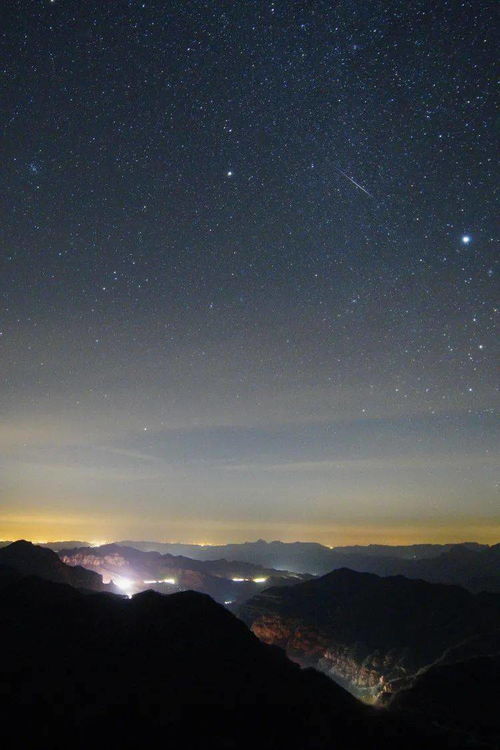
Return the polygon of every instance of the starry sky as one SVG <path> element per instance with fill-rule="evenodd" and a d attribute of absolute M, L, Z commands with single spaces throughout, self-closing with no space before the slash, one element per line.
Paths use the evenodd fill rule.
<path fill-rule="evenodd" d="M 136 538 L 215 542 L 268 538 L 315 540 L 330 544 L 476 540 L 494 542 L 499 538 L 495 352 L 496 274 L 494 86 L 494 2 L 459 0 L 273 0 L 4 0 L 1 11 L 0 374 L 0 538 Z"/>

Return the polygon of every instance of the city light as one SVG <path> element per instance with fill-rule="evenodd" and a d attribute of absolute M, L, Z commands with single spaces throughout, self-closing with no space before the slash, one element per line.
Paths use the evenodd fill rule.
<path fill-rule="evenodd" d="M 177 583 L 176 579 L 172 578 L 163 578 L 165 579 L 155 580 L 144 580 L 143 583 L 146 584 L 167 584 L 174 585 Z"/>
<path fill-rule="evenodd" d="M 130 599 L 134 591 L 134 583 L 129 579 L 123 577 L 117 576 L 113 581 L 117 587 L 123 591 Z"/>

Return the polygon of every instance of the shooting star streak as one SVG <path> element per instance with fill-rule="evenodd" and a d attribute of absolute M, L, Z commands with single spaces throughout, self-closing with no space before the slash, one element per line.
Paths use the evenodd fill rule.
<path fill-rule="evenodd" d="M 338 172 L 358 188 L 368 195 L 370 198 L 374 199 L 374 196 L 367 190 L 352 178 L 344 172 L 339 168 L 338 167 L 334 167 Z"/>

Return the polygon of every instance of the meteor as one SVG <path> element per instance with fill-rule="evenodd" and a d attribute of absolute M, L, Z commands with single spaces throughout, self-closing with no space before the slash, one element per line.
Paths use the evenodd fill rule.
<path fill-rule="evenodd" d="M 367 190 L 352 178 L 344 172 L 339 168 L 335 166 L 334 168 L 343 176 L 358 188 L 368 195 L 370 198 L 374 199 L 374 196 Z"/>

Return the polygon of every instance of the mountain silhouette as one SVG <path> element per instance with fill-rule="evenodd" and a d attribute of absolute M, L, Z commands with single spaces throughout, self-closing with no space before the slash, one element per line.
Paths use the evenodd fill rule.
<path fill-rule="evenodd" d="M 75 587 L 95 591 L 103 591 L 108 589 L 103 583 L 102 577 L 97 573 L 79 566 L 74 567 L 64 564 L 56 553 L 49 549 L 38 546 L 24 540 L 19 540 L 0 549 L 0 566 L 10 568 L 24 575 L 36 575 L 47 580 L 58 583 L 66 583 Z"/>
<path fill-rule="evenodd" d="M 129 598 L 103 593 L 84 593 L 70 586 L 15 573 L 13 577 L 0 576 L 0 642 L 5 645 L 1 666 L 2 716 L 1 737 L 5 748 L 76 750 L 92 748 L 133 748 L 175 744 L 187 748 L 296 748 L 318 750 L 337 747 L 349 750 L 365 745 L 378 750 L 440 746 L 442 735 L 432 730 L 410 726 L 404 718 L 367 708 L 322 673 L 298 668 L 279 649 L 262 644 L 239 619 L 204 594 L 186 592 L 164 596 L 150 590 Z"/>
<path fill-rule="evenodd" d="M 495 594 L 472 594 L 461 587 L 433 584 L 419 580 L 410 580 L 401 576 L 385 578 L 341 568 L 327 575 L 292 587 L 267 589 L 241 606 L 238 611 L 239 615 L 264 642 L 282 646 L 289 655 L 300 663 L 318 667 L 360 697 L 375 700 L 396 680 L 405 678 L 437 660 L 445 650 L 479 633 L 487 633 L 500 618 L 500 596 Z"/>
<path fill-rule="evenodd" d="M 73 566 L 78 565 L 97 571 L 106 581 L 111 579 L 118 583 L 127 580 L 127 590 L 133 593 L 150 587 L 163 593 L 186 590 L 195 590 L 208 594 L 221 603 L 235 603 L 242 602 L 251 597 L 267 586 L 291 585 L 311 577 L 265 568 L 245 562 L 229 561 L 225 560 L 203 561 L 193 560 L 184 556 L 177 556 L 150 551 L 148 552 L 116 544 L 109 544 L 104 546 L 69 549 L 61 549 L 58 553 L 63 562 Z"/>
<path fill-rule="evenodd" d="M 457 545 L 451 544 L 441 545 L 425 544 L 402 546 L 371 545 L 330 548 L 320 544 L 303 542 L 285 543 L 278 541 L 269 542 L 260 541 L 214 546 L 186 545 L 165 543 L 128 541 L 121 544 L 146 551 L 152 550 L 165 554 L 184 555 L 197 560 L 214 560 L 221 558 L 240 561 L 275 569 L 317 575 L 323 575 L 343 567 L 384 576 L 402 575 L 436 582 L 460 585 L 476 592 L 484 590 L 500 592 L 500 544 L 490 547 L 472 542 Z"/>

